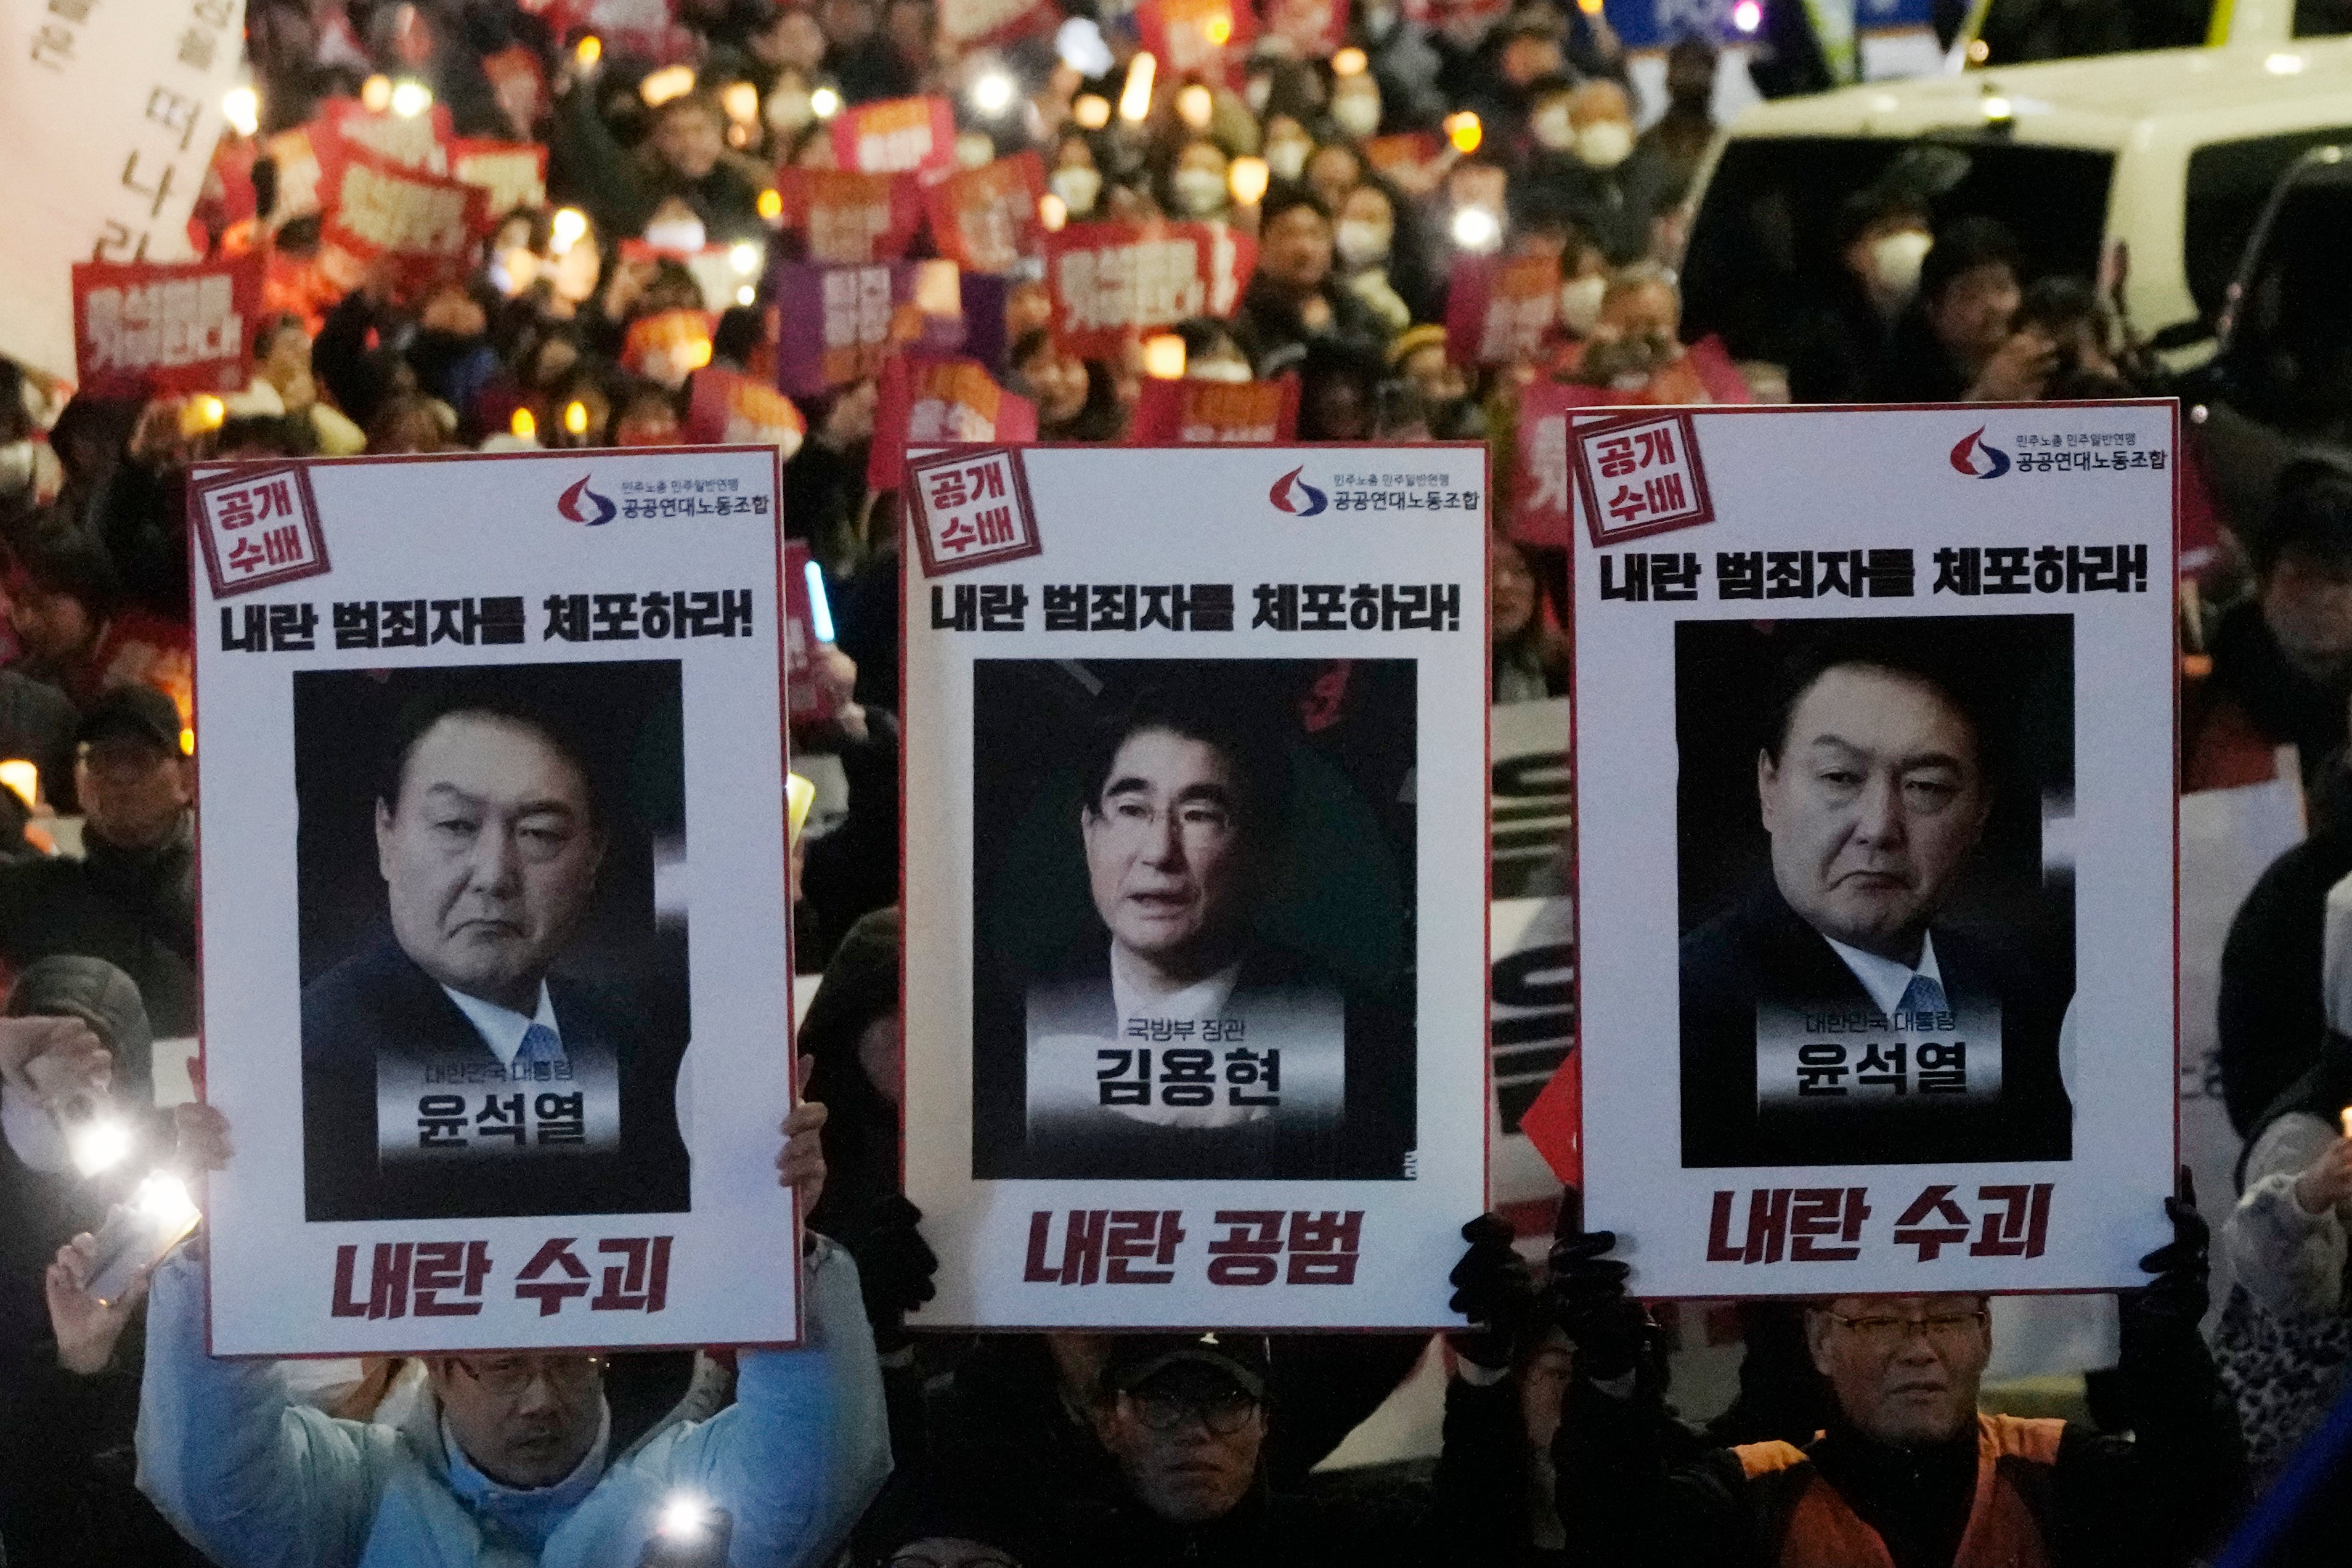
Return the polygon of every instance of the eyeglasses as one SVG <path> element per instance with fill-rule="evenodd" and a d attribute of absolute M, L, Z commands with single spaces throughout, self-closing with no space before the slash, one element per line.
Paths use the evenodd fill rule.
<path fill-rule="evenodd" d="M 604 1357 L 541 1356 L 531 1355 L 503 1358 L 478 1365 L 464 1358 L 452 1358 L 454 1365 L 494 1396 L 509 1401 L 521 1397 L 542 1375 L 559 1393 L 578 1394 L 594 1384 L 601 1375 L 604 1364 Z"/>
<path fill-rule="evenodd" d="M 1258 1401 L 1238 1389 L 1199 1398 L 1169 1394 L 1140 1394 L 1132 1396 L 1145 1427 L 1162 1434 L 1178 1428 L 1188 1417 L 1198 1417 L 1212 1434 L 1229 1437 L 1241 1429 L 1258 1408 Z"/>
<path fill-rule="evenodd" d="M 1982 1308 L 1961 1312 L 1936 1314 L 1915 1318 L 1877 1315 L 1850 1317 L 1832 1312 L 1826 1314 L 1852 1333 L 1865 1350 L 1890 1352 L 1907 1343 L 1914 1330 L 1923 1333 L 1930 1343 L 1954 1345 L 1973 1336 L 1988 1320 L 1988 1314 Z"/>

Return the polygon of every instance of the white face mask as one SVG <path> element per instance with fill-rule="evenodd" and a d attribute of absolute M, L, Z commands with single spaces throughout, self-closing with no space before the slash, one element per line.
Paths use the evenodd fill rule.
<path fill-rule="evenodd" d="M 1360 91 L 1338 97 L 1333 102 L 1331 111 L 1335 121 L 1351 136 L 1360 138 L 1371 135 L 1379 127 L 1381 111 L 1381 100 L 1376 93 Z"/>
<path fill-rule="evenodd" d="M 1561 286 L 1559 297 L 1560 316 L 1563 326 L 1579 338 L 1588 336 L 1599 320 L 1607 285 L 1606 277 L 1598 275 L 1570 278 Z"/>
<path fill-rule="evenodd" d="M 1929 235 L 1915 230 L 1906 230 L 1878 237 L 1869 247 L 1869 266 L 1874 284 L 1883 295 L 1906 301 L 1916 292 L 1924 259 L 1933 245 Z"/>
<path fill-rule="evenodd" d="M 1633 150 L 1634 137 L 1631 126 L 1617 120 L 1605 120 L 1588 124 L 1575 134 L 1576 152 L 1579 160 L 1589 167 L 1604 171 L 1612 169 L 1624 162 Z"/>
<path fill-rule="evenodd" d="M 699 218 L 689 217 L 663 220 L 648 225 L 642 236 L 647 245 L 657 250 L 682 253 L 698 252 L 705 246 L 707 235 L 705 228 Z"/>
<path fill-rule="evenodd" d="M 1392 241 L 1391 230 L 1385 225 L 1366 220 L 1343 220 L 1336 225 L 1335 246 L 1340 261 L 1351 267 L 1362 267 L 1380 262 L 1389 255 Z"/>
<path fill-rule="evenodd" d="M 1214 212 L 1223 205 L 1226 188 L 1224 177 L 1205 169 L 1189 168 L 1176 171 L 1171 182 L 1175 203 L 1187 214 L 1200 216 Z"/>
<path fill-rule="evenodd" d="M 0 446 L 0 498 L 14 499 L 31 491 L 35 483 L 36 466 L 34 444 L 29 438 Z"/>
<path fill-rule="evenodd" d="M 1081 215 L 1091 213 L 1099 194 L 1103 178 L 1097 170 L 1083 166 L 1057 168 L 1049 177 L 1049 186 L 1072 215 Z"/>
<path fill-rule="evenodd" d="M 1555 103 L 1540 110 L 1532 117 L 1531 129 L 1535 139 L 1541 146 L 1553 151 L 1566 151 L 1574 144 L 1576 137 L 1568 109 L 1564 103 Z"/>
<path fill-rule="evenodd" d="M 1240 360 L 1213 359 L 1194 361 L 1188 367 L 1187 375 L 1191 380 L 1234 384 L 1245 383 L 1253 379 L 1249 366 Z"/>
<path fill-rule="evenodd" d="M 1246 80 L 1244 91 L 1244 98 L 1254 115 L 1262 115 L 1271 94 L 1272 78 L 1265 76 L 1256 76 Z"/>
<path fill-rule="evenodd" d="M 1264 155 L 1273 174 L 1283 179 L 1295 181 L 1301 176 L 1311 152 L 1310 144 L 1303 141 L 1286 139 L 1267 143 Z"/>
<path fill-rule="evenodd" d="M 782 135 L 789 136 L 797 133 L 815 119 L 811 94 L 805 88 L 792 85 L 780 87 L 769 94 L 764 104 L 764 117 L 771 129 Z"/>

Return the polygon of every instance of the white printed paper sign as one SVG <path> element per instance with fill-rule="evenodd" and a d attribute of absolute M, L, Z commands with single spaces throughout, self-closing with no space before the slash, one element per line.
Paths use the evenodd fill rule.
<path fill-rule="evenodd" d="M 238 1155 L 209 1185 L 212 1350 L 227 1356 L 791 1342 L 798 1336 L 796 1216 L 772 1168 L 791 1098 L 776 449 L 769 447 L 284 463 L 198 470 L 190 517 L 204 547 L 196 604 L 205 1096 L 228 1117 Z"/>
<path fill-rule="evenodd" d="M 2169 1236 L 2161 1206 L 2174 1175 L 2174 404 L 2136 403 L 1872 411 L 1605 411 L 1570 415 L 1569 453 L 1587 524 L 1574 542 L 1580 1034 L 1588 1222 L 1619 1231 L 1635 1295 L 1664 1297 L 2109 1289 L 2143 1282 L 2135 1260 Z"/>
<path fill-rule="evenodd" d="M 909 457 L 909 581 L 906 597 L 908 864 L 906 1034 L 907 1188 L 942 1264 L 921 1326 L 1443 1326 L 1461 1226 L 1486 1204 L 1486 465 L 1478 447 L 1028 449 L 1015 445 Z M 944 528 L 1002 505 L 1019 545 L 985 561 L 943 558 Z"/>

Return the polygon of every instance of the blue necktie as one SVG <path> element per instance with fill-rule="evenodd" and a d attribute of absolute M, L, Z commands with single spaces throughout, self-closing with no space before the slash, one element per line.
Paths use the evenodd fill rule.
<path fill-rule="evenodd" d="M 1912 1029 L 1934 1028 L 1936 1016 L 1949 1011 L 1944 987 L 1935 978 L 1920 973 L 1912 978 L 1898 1003 L 1898 1010 L 1912 1015 Z"/>
<path fill-rule="evenodd" d="M 559 1062 L 565 1059 L 561 1039 L 553 1030 L 541 1023 L 533 1022 L 528 1028 L 514 1059 L 517 1063 Z"/>

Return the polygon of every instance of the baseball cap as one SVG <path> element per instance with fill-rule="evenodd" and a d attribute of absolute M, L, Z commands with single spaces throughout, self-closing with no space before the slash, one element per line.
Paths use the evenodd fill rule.
<path fill-rule="evenodd" d="M 1265 1399 L 1269 1364 L 1267 1345 L 1263 1336 L 1207 1333 L 1193 1335 L 1154 1335 L 1119 1336 L 1113 1344 L 1104 1374 L 1107 1385 L 1118 1391 L 1132 1391 L 1171 1367 L 1183 1364 L 1204 1365 L 1226 1375 L 1254 1399 Z"/>
<path fill-rule="evenodd" d="M 181 749 L 182 725 L 177 706 L 169 695 L 145 685 L 129 685 L 108 689 L 84 714 L 74 735 L 78 745 L 91 742 L 105 735 L 129 733 L 150 738 L 177 755 Z"/>

